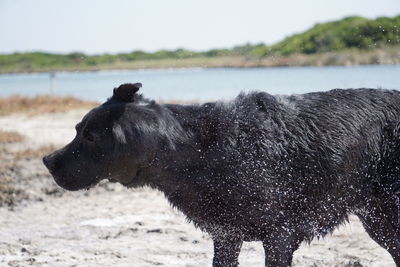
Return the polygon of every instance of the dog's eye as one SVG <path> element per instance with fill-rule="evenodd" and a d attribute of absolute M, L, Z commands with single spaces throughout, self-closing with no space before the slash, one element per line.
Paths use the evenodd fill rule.
<path fill-rule="evenodd" d="M 86 132 L 84 135 L 85 140 L 89 141 L 90 142 L 95 142 L 95 138 L 93 134 L 89 132 Z"/>

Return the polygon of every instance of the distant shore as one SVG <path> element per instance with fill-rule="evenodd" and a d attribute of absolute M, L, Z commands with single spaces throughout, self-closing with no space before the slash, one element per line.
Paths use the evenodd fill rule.
<path fill-rule="evenodd" d="M 244 68 L 294 66 L 347 66 L 376 64 L 400 64 L 400 41 L 399 34 L 400 16 L 388 17 L 379 17 L 375 19 L 369 19 L 358 16 L 351 16 L 338 20 L 316 24 L 311 28 L 300 33 L 293 34 L 274 44 L 269 45 L 262 43 L 254 44 L 248 43 L 228 48 L 215 48 L 205 51 L 197 51 L 181 48 L 173 50 L 162 49 L 157 51 L 151 52 L 140 50 L 112 54 L 108 53 L 90 55 L 77 51 L 65 54 L 37 51 L 15 52 L 11 54 L 0 54 L 0 73 L 42 72 L 61 71 L 127 70 L 134 69 L 185 68 Z"/>
<path fill-rule="evenodd" d="M 82 65 L 78 65 L 66 67 L 56 67 L 50 68 L 48 67 L 26 68 L 18 66 L 11 66 L 7 68 L 0 68 L 0 74 L 60 71 L 88 71 L 111 70 L 157 69 L 170 68 L 243 68 L 270 67 L 297 66 L 343 66 L 393 64 L 400 64 L 400 47 L 390 47 L 386 48 L 378 48 L 370 50 L 349 49 L 342 51 L 331 52 L 311 54 L 294 54 L 286 56 L 268 56 L 264 57 L 236 56 L 200 57 L 177 59 L 155 59 L 128 61 L 118 61 L 110 64 L 101 64 L 93 66 Z"/>

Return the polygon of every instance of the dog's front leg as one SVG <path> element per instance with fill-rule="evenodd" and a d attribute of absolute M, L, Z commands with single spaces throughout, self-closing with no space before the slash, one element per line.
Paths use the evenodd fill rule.
<path fill-rule="evenodd" d="M 238 258 L 243 241 L 241 238 L 229 236 L 224 235 L 224 236 L 213 236 L 214 246 L 214 250 L 213 267 L 236 267 L 239 265 Z"/>

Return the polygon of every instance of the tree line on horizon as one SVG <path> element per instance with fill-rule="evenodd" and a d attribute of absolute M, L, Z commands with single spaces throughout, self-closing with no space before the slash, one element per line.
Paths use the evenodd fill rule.
<path fill-rule="evenodd" d="M 302 54 L 311 54 L 352 49 L 362 49 L 366 50 L 391 46 L 400 46 L 400 15 L 395 17 L 382 17 L 375 19 L 368 19 L 357 16 L 347 17 L 340 20 L 324 23 L 314 25 L 312 28 L 302 33 L 292 35 L 277 43 L 269 46 L 262 43 L 253 45 L 251 44 L 240 45 L 229 49 L 213 49 L 202 52 L 196 52 L 184 49 L 168 50 L 162 50 L 154 52 L 147 52 L 138 50 L 128 53 L 93 55 L 86 55 L 83 53 L 76 52 L 68 54 L 55 54 L 43 52 L 17 53 L 0 55 L 0 71 L 6 69 L 15 69 L 31 71 L 49 68 L 60 69 L 65 67 L 82 66 L 92 67 L 103 65 L 112 64 L 116 62 L 126 62 L 146 60 L 152 60 L 169 59 L 174 60 L 203 57 L 205 58 L 242 56 L 255 59 L 271 56 L 286 56 L 297 53 Z"/>

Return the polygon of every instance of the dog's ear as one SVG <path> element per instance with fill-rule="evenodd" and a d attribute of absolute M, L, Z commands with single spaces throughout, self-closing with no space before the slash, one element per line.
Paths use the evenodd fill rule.
<path fill-rule="evenodd" d="M 113 94 L 113 98 L 117 99 L 124 102 L 134 102 L 137 97 L 136 98 L 137 95 L 136 94 L 142 86 L 142 84 L 140 83 L 133 83 L 135 84 L 129 83 L 128 83 L 120 85 L 118 88 L 114 88 Z"/>

